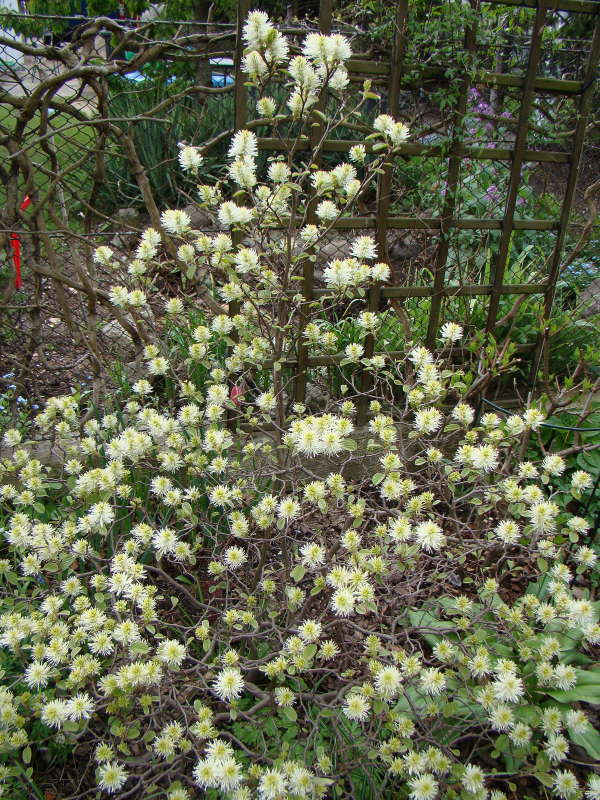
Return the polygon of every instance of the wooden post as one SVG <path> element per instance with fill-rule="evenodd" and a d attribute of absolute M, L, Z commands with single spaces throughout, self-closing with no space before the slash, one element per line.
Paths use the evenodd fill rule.
<path fill-rule="evenodd" d="M 390 115 L 396 119 L 399 111 L 399 100 L 402 70 L 406 46 L 408 10 L 408 0 L 399 0 L 396 6 L 395 29 L 388 92 L 388 106 Z M 377 188 L 377 211 L 375 235 L 379 259 L 388 262 L 389 258 L 387 242 L 387 234 L 389 226 L 389 211 L 391 195 L 393 163 L 386 163 L 383 168 L 383 173 L 379 176 Z M 368 393 L 373 385 L 373 374 L 365 371 L 361 378 L 361 395 L 358 406 L 357 421 L 359 425 L 365 424 L 368 407 Z M 378 283 L 372 286 L 368 293 L 367 309 L 376 313 L 379 308 L 382 286 Z M 365 339 L 365 358 L 373 357 L 375 349 L 375 334 L 369 334 Z"/>
<path fill-rule="evenodd" d="M 300 310 L 297 338 L 297 370 L 294 382 L 294 401 L 301 403 L 305 401 L 308 372 L 308 347 L 303 341 L 303 332 L 309 318 L 314 286 L 314 261 L 308 258 L 303 261 L 303 279 L 302 288 L 303 300 Z M 327 35 L 331 34 L 332 12 L 332 0 L 321 0 L 319 22 L 321 34 Z M 322 126 L 317 118 L 315 124 L 310 131 L 309 146 L 310 152 L 315 153 L 320 141 Z M 307 224 L 319 224 L 315 211 L 316 202 L 311 198 L 307 212 Z M 323 95 L 317 105 L 317 109 L 322 112 L 325 107 L 326 99 Z M 320 165 L 322 159 L 320 150 L 311 162 Z"/>
<path fill-rule="evenodd" d="M 527 68 L 517 127 L 517 133 L 510 173 L 508 193 L 502 223 L 500 243 L 495 262 L 492 291 L 485 331 L 490 334 L 496 323 L 500 297 L 510 246 L 510 242 L 514 226 L 514 215 L 521 178 L 521 172 L 527 140 L 529 122 L 535 89 L 535 84 L 541 51 L 543 30 L 545 25 L 547 11 L 544 0 L 540 0 L 537 10 L 532 35 Z"/>
<path fill-rule="evenodd" d="M 434 269 L 433 294 L 430 309 L 426 345 L 430 349 L 434 348 L 439 326 L 445 276 L 445 271 L 450 245 L 450 232 L 455 226 L 453 219 L 456 207 L 456 198 L 463 147 L 462 142 L 464 131 L 463 125 L 467 107 L 469 90 L 471 85 L 470 75 L 465 74 L 462 79 L 457 107 L 454 113 L 452 137 L 448 170 L 446 193 L 441 214 L 441 231 Z M 465 49 L 469 52 L 474 52 L 476 41 L 475 25 L 469 25 L 465 31 Z M 475 14 L 479 12 L 479 0 L 472 0 L 472 7 Z"/>
<path fill-rule="evenodd" d="M 568 176 L 558 227 L 558 231 L 550 262 L 550 271 L 544 301 L 544 316 L 546 324 L 545 330 L 539 333 L 530 374 L 530 388 L 534 386 L 541 361 L 548 349 L 549 341 L 549 329 L 548 324 L 556 291 L 556 286 L 560 271 L 561 259 L 580 170 L 586 131 L 597 81 L 596 72 L 600 56 L 600 4 L 597 8 L 594 33 L 585 72 L 583 89 L 580 98 Z"/>

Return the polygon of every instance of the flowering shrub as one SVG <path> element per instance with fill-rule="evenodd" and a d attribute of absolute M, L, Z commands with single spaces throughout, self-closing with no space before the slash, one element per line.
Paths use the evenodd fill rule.
<path fill-rule="evenodd" d="M 597 553 L 580 541 L 590 525 L 555 506 L 551 481 L 565 471 L 560 455 L 536 464 L 520 460 L 526 438 L 544 419 L 536 407 L 503 420 L 491 413 L 476 420 L 471 379 L 451 364 L 463 330 L 453 322 L 444 323 L 437 355 L 415 344 L 401 363 L 366 353 L 381 314 L 359 307 L 367 287 L 386 280 L 390 272 L 369 235 L 354 238 L 348 257 L 328 262 L 322 273 L 323 294 L 309 308 L 295 286 L 332 225 L 370 185 L 407 132 L 403 124 L 381 115 L 367 147 L 356 145 L 348 162 L 326 172 L 289 158 L 269 162 L 266 181 L 256 173 L 257 141 L 251 130 L 238 131 L 230 145 L 230 185 L 199 185 L 199 196 L 224 229 L 211 237 L 192 231 L 186 213 L 171 209 L 162 215 L 163 231 L 146 230 L 126 276 L 112 288 L 112 299 L 141 326 L 152 267 L 162 256 L 166 236 L 178 247 L 178 265 L 186 275 L 209 274 L 232 314 L 216 313 L 195 328 L 186 364 L 171 363 L 159 340 L 145 348 L 147 377 L 137 380 L 128 402 L 84 419 L 75 395 L 51 399 L 35 420 L 40 432 L 52 432 L 61 464 L 52 470 L 31 457 L 18 429 L 6 430 L 0 499 L 5 547 L 0 573 L 4 586 L 0 633 L 4 680 L 0 695 L 0 744 L 7 797 L 44 775 L 29 765 L 35 747 L 53 738 L 69 745 L 78 773 L 66 790 L 73 799 L 96 794 L 188 800 L 204 789 L 209 797 L 268 800 L 327 797 L 502 798 L 536 781 L 560 798 L 600 798 L 599 777 L 581 773 L 582 759 L 598 757 L 598 738 L 587 719 L 585 703 L 600 700 L 600 673 L 593 665 L 593 648 L 600 643 L 597 607 L 585 587 Z M 257 109 L 269 126 L 294 125 L 299 137 L 317 120 L 324 130 L 357 110 L 345 106 L 349 44 L 342 36 L 308 36 L 302 54 L 288 58 L 289 45 L 262 12 L 252 12 L 245 26 L 247 72 L 257 88 Z M 309 354 L 332 350 L 327 308 L 349 304 L 364 338 L 337 355 L 352 375 L 342 399 L 324 396 L 318 411 L 294 402 L 285 369 L 300 320 Z M 275 76 L 290 82 L 287 110 L 277 108 L 265 89 Z M 180 152 L 181 167 L 201 179 L 202 154 L 188 145 Z M 579 470 L 570 479 L 576 497 L 591 488 L 590 476 Z M 199 361 L 207 368 L 208 380 L 200 389 L 188 376 Z M 178 384 L 176 401 L 168 404 L 159 390 L 166 379 Z M 172 319 L 185 313 L 184 301 L 173 297 L 165 310 Z M 320 111 L 325 89 L 334 96 L 332 116 Z M 368 402 L 368 424 L 358 425 L 357 408 Z M 95 258 L 111 266 L 111 250 L 101 247 Z"/>

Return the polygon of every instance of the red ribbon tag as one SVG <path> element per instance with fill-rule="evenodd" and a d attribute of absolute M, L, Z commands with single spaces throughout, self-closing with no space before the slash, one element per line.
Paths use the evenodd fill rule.
<path fill-rule="evenodd" d="M 21 288 L 22 284 L 21 265 L 21 244 L 20 235 L 17 233 L 10 233 L 10 245 L 13 252 L 13 261 L 15 273 L 15 287 L 17 290 Z M 23 211 L 27 209 L 31 202 L 30 196 L 26 195 L 23 200 L 20 206 L 20 210 Z"/>

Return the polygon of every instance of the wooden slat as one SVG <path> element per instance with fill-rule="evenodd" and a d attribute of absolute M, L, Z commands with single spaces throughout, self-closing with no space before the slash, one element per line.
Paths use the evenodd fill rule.
<path fill-rule="evenodd" d="M 598 12 L 598 4 L 592 0 L 559 0 L 548 8 L 551 11 L 569 11 L 579 13 L 593 14 Z M 532 8 L 537 8 L 536 0 L 482 0 L 492 4 Z"/>
<path fill-rule="evenodd" d="M 439 230 L 441 226 L 441 217 L 420 217 L 404 216 L 388 217 L 388 229 L 409 230 Z M 454 227 L 465 230 L 502 230 L 502 220 L 490 218 L 459 218 L 451 220 Z M 376 217 L 342 217 L 332 225 L 333 229 L 343 230 L 354 229 L 376 229 Z M 536 230 L 541 231 L 556 230 L 558 226 L 558 220 L 529 219 L 514 219 L 514 230 Z M 271 229 L 278 229 L 282 227 L 273 225 Z"/>
<path fill-rule="evenodd" d="M 307 371 L 309 350 L 303 339 L 304 329 L 310 318 L 310 305 L 313 298 L 314 274 L 314 260 L 306 257 L 302 265 L 303 280 L 302 289 L 304 300 L 300 308 L 297 332 L 297 349 L 298 357 L 296 374 L 294 378 L 294 398 L 296 402 L 303 403 L 306 398 L 306 390 L 308 375 Z M 312 155 L 312 162 L 320 167 L 322 159 L 322 125 L 319 119 L 315 119 L 315 123 L 311 128 L 310 136 L 305 140 Z M 321 33 L 327 35 L 331 34 L 332 16 L 332 0 L 321 0 L 319 22 Z M 319 220 L 316 215 L 316 209 L 317 197 L 312 197 L 309 202 L 306 220 L 308 224 L 318 224 Z M 323 113 L 326 107 L 326 97 L 323 92 L 316 109 Z"/>
<path fill-rule="evenodd" d="M 338 353 L 329 355 L 313 356 L 309 357 L 308 362 L 308 367 L 327 366 L 335 366 L 340 364 L 346 357 L 346 353 Z M 407 353 L 406 349 L 401 350 L 377 351 L 373 355 L 382 355 L 393 361 L 398 361 L 407 357 Z M 452 351 L 452 357 L 459 358 L 472 355 L 472 351 L 465 348 L 455 347 Z M 535 347 L 535 343 L 524 343 L 516 345 L 515 351 L 519 353 L 524 353 L 531 352 Z M 296 367 L 298 361 L 293 358 L 284 359 L 280 362 L 283 367 Z M 273 361 L 266 361 L 261 365 L 266 369 L 272 367 Z"/>
<path fill-rule="evenodd" d="M 469 91 L 471 83 L 466 74 L 461 83 L 457 107 L 453 115 L 453 135 L 448 164 L 448 172 L 446 189 L 440 223 L 441 236 L 436 255 L 434 267 L 434 284 L 426 337 L 426 346 L 430 349 L 434 347 L 438 331 L 442 304 L 446 265 L 449 252 L 451 230 L 455 229 L 454 218 L 456 207 L 456 199 L 462 155 L 461 139 L 463 135 L 463 125 L 467 109 Z M 465 29 L 464 45 L 466 51 L 471 54 L 476 48 L 476 30 L 474 26 L 470 26 Z M 471 0 L 475 16 L 479 13 L 479 0 Z"/>
<path fill-rule="evenodd" d="M 395 30 L 392 53 L 390 79 L 388 89 L 388 112 L 396 120 L 399 115 L 399 107 L 402 69 L 406 48 L 408 17 L 408 0 L 397 0 L 394 24 Z M 377 209 L 375 229 L 375 236 L 379 260 L 389 262 L 387 239 L 389 212 L 391 202 L 393 159 L 383 165 L 383 173 L 379 175 L 377 183 Z M 365 425 L 368 407 L 368 396 L 373 387 L 373 374 L 364 370 L 361 379 L 361 396 L 358 403 L 357 414 L 357 424 Z M 370 289 L 368 294 L 367 309 L 372 312 L 377 312 L 380 304 L 381 284 L 376 282 Z M 365 337 L 364 358 L 372 358 L 375 350 L 375 335 L 370 333 Z"/>
<path fill-rule="evenodd" d="M 530 386 L 534 385 L 541 357 L 545 360 L 544 374 L 547 378 L 549 351 L 549 320 L 555 296 L 557 281 L 560 273 L 561 261 L 581 165 L 586 131 L 597 85 L 596 77 L 598 64 L 600 57 L 600 4 L 599 2 L 593 38 L 585 70 L 584 83 L 586 87 L 580 99 L 568 177 L 562 204 L 557 235 L 551 258 L 549 279 L 544 301 L 544 315 L 546 322 L 546 330 L 539 335 L 530 375 Z"/>
<path fill-rule="evenodd" d="M 512 160 L 514 153 L 514 149 L 504 148 L 481 148 L 473 146 L 457 145 L 457 152 L 461 157 L 483 160 L 505 161 Z M 398 146 L 397 151 L 399 155 L 405 155 L 431 157 L 444 157 L 448 150 L 440 145 L 425 145 L 408 142 Z M 568 163 L 570 159 L 570 154 L 558 151 L 548 151 L 524 150 L 524 161 L 534 163 Z M 363 141 L 358 138 L 353 140 L 347 139 L 341 140 L 325 140 L 322 146 L 323 152 L 333 152 L 346 153 L 354 144 L 363 144 L 368 152 L 372 152 L 372 143 Z M 258 139 L 258 144 L 260 149 L 272 151 L 284 151 L 290 140 L 263 137 Z M 305 152 L 309 150 L 309 140 L 305 137 L 297 143 L 296 150 Z"/>
<path fill-rule="evenodd" d="M 577 94 L 581 92 L 584 85 L 583 81 L 558 79 L 540 76 L 535 76 L 533 86 L 534 91 L 564 94 Z M 516 88 L 524 88 L 526 84 L 526 77 L 521 75 L 489 72 L 485 72 L 476 76 L 476 83 L 488 86 L 502 86 Z M 386 76 L 391 72 L 389 63 L 369 60 L 351 59 L 347 64 L 350 74 Z M 408 76 L 412 70 L 417 70 L 419 77 L 414 81 L 415 86 L 421 86 L 425 80 L 446 80 L 446 66 L 427 66 L 422 68 L 418 65 L 405 64 L 405 71 Z M 408 85 L 412 85 L 409 79 Z"/>
<path fill-rule="evenodd" d="M 502 233 L 494 266 L 493 287 L 486 325 L 486 332 L 491 332 L 495 326 L 500 298 L 500 291 L 503 283 L 514 225 L 514 216 L 518 192 L 521 181 L 521 173 L 529 127 L 529 121 L 533 104 L 535 80 L 541 55 L 542 39 L 546 18 L 546 7 L 543 0 L 541 0 L 536 13 L 532 34 L 524 89 L 518 119 L 514 158 L 511 166 L 507 198 L 502 223 Z"/>
<path fill-rule="evenodd" d="M 471 296 L 488 296 L 492 294 L 492 284 L 466 284 L 462 285 L 447 285 L 440 290 L 444 297 Z M 406 287 L 382 287 L 380 296 L 387 298 L 432 297 L 435 289 L 431 286 L 408 286 Z M 537 283 L 535 284 L 506 284 L 501 287 L 500 295 L 543 294 L 547 289 L 548 283 Z M 313 298 L 319 298 L 331 295 L 331 291 L 324 289 L 314 289 Z M 347 300 L 354 298 L 346 296 Z"/>
<path fill-rule="evenodd" d="M 247 119 L 247 96 L 244 73 L 242 71 L 242 62 L 244 50 L 243 33 L 243 26 L 250 10 L 250 0 L 238 0 L 236 31 L 236 38 L 234 56 L 234 126 L 235 132 L 245 127 Z M 233 301 L 228 304 L 228 313 L 230 317 L 236 316 L 240 310 L 240 301 Z M 227 424 L 231 429 L 235 429 L 235 414 L 230 408 L 227 412 Z M 232 236 L 233 245 L 239 245 L 242 239 L 239 231 L 233 231 Z M 237 333 L 234 329 L 231 337 L 233 341 L 237 341 Z M 233 384 L 229 387 L 233 389 Z"/>

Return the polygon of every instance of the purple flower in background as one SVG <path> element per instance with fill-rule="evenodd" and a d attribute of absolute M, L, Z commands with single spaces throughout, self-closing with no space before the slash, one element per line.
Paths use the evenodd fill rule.
<path fill-rule="evenodd" d="M 498 188 L 495 184 L 491 184 L 486 191 L 487 197 L 493 202 L 497 202 L 500 198 L 500 192 Z"/>
<path fill-rule="evenodd" d="M 512 115 L 511 112 L 507 111 L 505 111 L 501 113 L 500 116 L 505 119 L 512 119 Z"/>
<path fill-rule="evenodd" d="M 523 197 L 518 197 L 516 201 L 516 204 L 521 206 L 526 204 L 526 199 Z"/>

